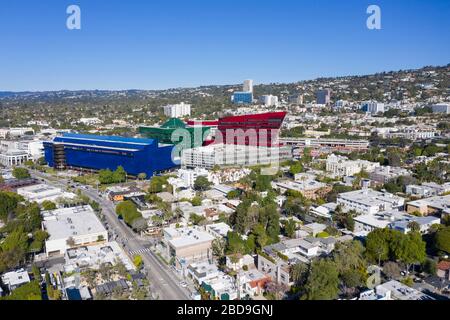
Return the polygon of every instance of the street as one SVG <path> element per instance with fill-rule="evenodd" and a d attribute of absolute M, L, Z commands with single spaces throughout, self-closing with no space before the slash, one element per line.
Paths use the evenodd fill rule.
<path fill-rule="evenodd" d="M 146 274 L 151 286 L 153 296 L 163 300 L 190 300 L 190 294 L 186 289 L 180 286 L 177 276 L 171 271 L 170 267 L 161 263 L 154 253 L 143 245 L 144 240 L 140 239 L 132 230 L 118 219 L 115 210 L 115 205 L 109 199 L 105 199 L 100 196 L 96 190 L 90 187 L 84 187 L 81 191 L 92 200 L 100 204 L 104 216 L 107 222 L 110 231 L 114 232 L 122 242 L 118 241 L 123 247 L 127 254 L 132 258 L 131 252 L 138 252 L 143 260 Z M 64 180 L 51 181 L 48 176 L 49 175 L 34 171 L 31 174 L 38 179 L 44 179 L 48 184 L 65 189 L 70 186 L 70 181 Z"/>

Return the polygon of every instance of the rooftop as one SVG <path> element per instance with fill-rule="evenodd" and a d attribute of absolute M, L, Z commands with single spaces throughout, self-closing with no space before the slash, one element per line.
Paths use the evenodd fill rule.
<path fill-rule="evenodd" d="M 50 235 L 49 240 L 66 239 L 75 236 L 79 236 L 105 232 L 106 230 L 90 206 L 78 206 L 80 207 L 67 208 L 48 211 L 44 211 L 42 214 L 44 218 L 43 225 L 45 229 Z"/>

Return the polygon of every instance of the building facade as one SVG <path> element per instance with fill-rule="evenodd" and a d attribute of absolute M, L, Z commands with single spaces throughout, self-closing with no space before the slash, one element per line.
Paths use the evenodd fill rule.
<path fill-rule="evenodd" d="M 140 139 L 111 136 L 99 136 L 93 135 L 71 134 L 67 133 L 49 142 L 44 142 L 45 154 L 45 158 L 50 167 L 58 169 L 63 169 L 67 168 L 93 170 L 99 170 L 106 169 L 115 170 L 121 165 L 128 174 L 136 176 L 141 173 L 145 173 L 149 179 L 155 172 L 169 170 L 177 165 L 172 158 L 173 146 L 159 146 L 158 141 L 151 139 Z"/>

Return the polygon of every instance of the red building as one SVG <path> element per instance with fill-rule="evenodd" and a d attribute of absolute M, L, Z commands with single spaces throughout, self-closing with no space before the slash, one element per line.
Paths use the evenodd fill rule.
<path fill-rule="evenodd" d="M 219 119 L 218 128 L 216 135 L 216 143 L 233 144 L 240 144 L 258 146 L 273 146 L 278 145 L 279 132 L 283 122 L 287 114 L 286 112 L 272 112 L 268 113 L 251 115 L 235 116 L 226 117 Z"/>

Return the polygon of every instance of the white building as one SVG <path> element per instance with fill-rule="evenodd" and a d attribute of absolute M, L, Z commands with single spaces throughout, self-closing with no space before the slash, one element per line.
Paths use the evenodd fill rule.
<path fill-rule="evenodd" d="M 188 265 L 192 263 L 208 261 L 212 258 L 212 252 L 211 250 L 212 242 L 215 238 L 208 233 L 192 227 L 188 227 L 184 228 L 163 228 L 164 235 L 163 242 L 165 245 L 165 252 L 162 252 L 168 260 L 174 260 L 178 269 L 180 269 L 184 272 Z"/>
<path fill-rule="evenodd" d="M 71 248 L 98 244 L 100 242 L 108 241 L 108 233 L 103 225 L 90 206 L 81 206 L 77 207 L 67 208 L 48 211 L 42 213 L 44 220 L 42 223 L 43 230 L 47 231 L 50 235 L 45 244 L 46 252 L 47 256 L 59 255 L 64 254 L 67 250 Z"/>
<path fill-rule="evenodd" d="M 406 188 L 406 193 L 414 196 L 427 197 L 431 197 L 441 195 L 450 192 L 450 182 L 440 185 L 436 183 L 432 182 L 428 183 L 424 183 L 421 185 L 408 185 Z"/>
<path fill-rule="evenodd" d="M 67 273 L 78 272 L 87 269 L 93 269 L 97 270 L 104 264 L 116 265 L 118 261 L 122 262 L 127 270 L 136 270 L 135 266 L 131 260 L 117 242 L 109 242 L 96 245 L 79 247 L 68 249 L 65 255 L 65 260 L 64 271 Z"/>
<path fill-rule="evenodd" d="M 342 206 L 347 211 L 353 210 L 358 213 L 365 214 L 374 214 L 379 212 L 397 209 L 401 209 L 404 205 L 404 198 L 402 198 L 386 192 L 380 192 L 370 189 L 361 190 L 344 193 L 339 194 L 337 200 L 337 204 Z"/>
<path fill-rule="evenodd" d="M 375 291 L 378 296 L 390 296 L 392 300 L 433 300 L 435 299 L 417 290 L 403 284 L 395 280 L 387 282 L 376 287 Z M 390 294 L 387 293 L 390 292 Z"/>
<path fill-rule="evenodd" d="M 244 80 L 243 87 L 243 91 L 246 92 L 253 92 L 253 80 Z"/>
<path fill-rule="evenodd" d="M 31 281 L 29 275 L 27 271 L 23 269 L 6 273 L 1 276 L 1 282 L 7 287 L 10 292 L 25 284 L 29 283 Z"/>
<path fill-rule="evenodd" d="M 190 188 L 194 187 L 195 182 L 197 178 L 201 176 L 206 177 L 208 177 L 209 173 L 209 171 L 205 169 L 196 167 L 197 168 L 191 169 L 179 169 L 178 172 L 178 177 L 183 181 L 183 185 L 187 188 L 191 187 Z"/>
<path fill-rule="evenodd" d="M 80 118 L 78 121 L 78 123 L 81 123 L 85 125 L 97 125 L 102 123 L 102 121 L 98 118 Z"/>
<path fill-rule="evenodd" d="M 279 102 L 279 100 L 277 96 L 269 95 L 262 95 L 260 99 L 261 103 L 268 107 L 277 106 Z"/>
<path fill-rule="evenodd" d="M 378 167 L 381 165 L 377 162 L 371 162 L 364 160 L 349 160 L 345 157 L 332 154 L 332 155 L 328 156 L 326 163 L 326 171 L 331 172 L 335 176 L 343 177 L 348 176 L 352 176 L 359 173 L 363 170 L 369 173 L 374 171 Z"/>
<path fill-rule="evenodd" d="M 448 103 L 441 103 L 432 106 L 433 113 L 439 113 L 450 114 L 450 104 Z"/>
<path fill-rule="evenodd" d="M 277 165 L 282 161 L 292 159 L 292 152 L 290 147 L 262 147 L 238 145 L 211 144 L 213 145 L 183 150 L 181 156 L 181 164 L 183 168 L 193 168 L 197 167 L 211 169 L 216 165 L 223 166 L 250 166 L 262 164 L 273 164 Z"/>
<path fill-rule="evenodd" d="M 177 104 L 164 106 L 164 114 L 169 117 L 172 118 L 178 118 L 191 115 L 191 105 L 183 103 Z"/>
<path fill-rule="evenodd" d="M 21 128 L 0 128 L 0 139 L 12 138 L 16 138 L 21 137 L 25 135 L 30 135 L 30 136 L 35 134 L 34 130 L 30 127 L 25 127 Z"/>
<path fill-rule="evenodd" d="M 384 184 L 396 179 L 402 176 L 409 176 L 412 174 L 409 170 L 399 167 L 383 166 L 376 167 L 374 171 L 370 173 L 370 179 Z"/>
<path fill-rule="evenodd" d="M 28 152 L 21 150 L 9 150 L 0 153 L 0 164 L 6 167 L 11 167 L 18 166 L 22 165 L 30 159 Z"/>
<path fill-rule="evenodd" d="M 16 189 L 17 193 L 22 196 L 27 200 L 31 202 L 37 202 L 39 205 L 45 201 L 50 201 L 54 202 L 60 199 L 64 198 L 73 199 L 77 196 L 73 193 L 66 192 L 59 188 L 54 187 L 46 184 L 39 184 Z"/>
<path fill-rule="evenodd" d="M 374 114 L 383 113 L 385 112 L 385 105 L 382 103 L 381 103 L 374 101 L 368 101 L 364 103 L 363 102 L 361 109 L 362 107 L 362 110 L 368 113 Z"/>

